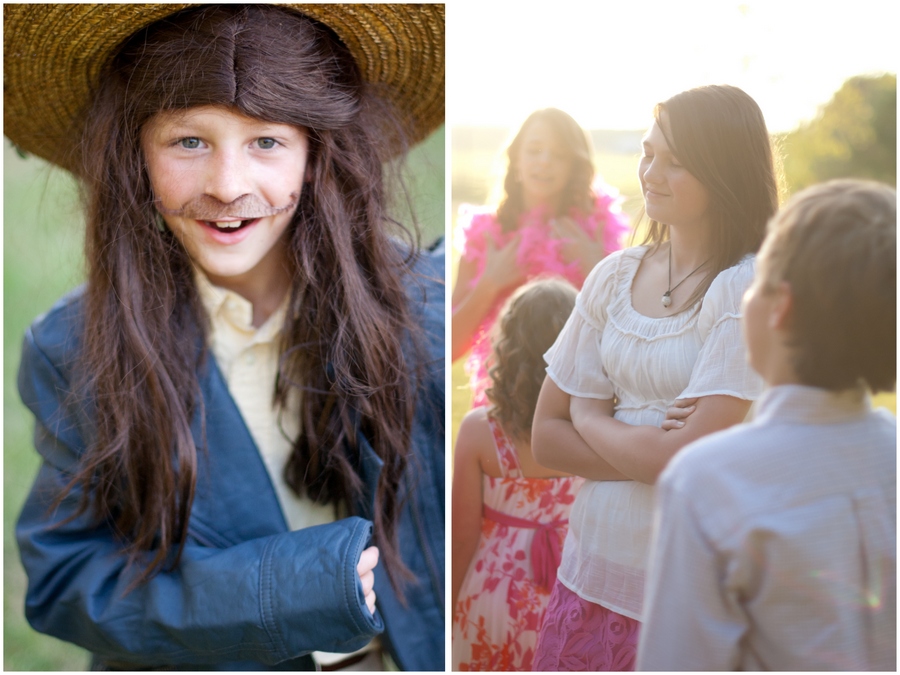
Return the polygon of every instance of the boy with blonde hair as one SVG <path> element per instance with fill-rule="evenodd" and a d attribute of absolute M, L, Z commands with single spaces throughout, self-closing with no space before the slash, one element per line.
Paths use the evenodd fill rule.
<path fill-rule="evenodd" d="M 797 194 L 771 222 L 757 261 L 756 279 L 744 297 L 743 318 L 750 363 L 768 384 L 753 421 L 703 438 L 678 453 L 660 478 L 638 669 L 649 670 L 896 670 L 896 420 L 887 411 L 872 409 L 868 393 L 894 389 L 896 373 L 896 191 L 868 181 L 842 180 L 815 186 Z"/>

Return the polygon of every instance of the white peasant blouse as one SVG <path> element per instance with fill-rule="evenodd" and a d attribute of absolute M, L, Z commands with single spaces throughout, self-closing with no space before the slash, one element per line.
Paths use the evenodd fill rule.
<path fill-rule="evenodd" d="M 656 319 L 638 313 L 631 304 L 632 282 L 648 247 L 642 246 L 613 253 L 600 262 L 586 280 L 572 314 L 553 346 L 546 352 L 547 374 L 561 390 L 573 396 L 602 399 L 616 398 L 615 419 L 631 424 L 661 426 L 667 409 L 678 398 L 726 395 L 752 401 L 760 395 L 764 383 L 748 364 L 740 322 L 742 297 L 754 277 L 754 256 L 748 256 L 715 278 L 703 298 L 690 308 L 671 316 Z M 655 487 L 633 481 L 585 481 L 574 502 L 558 575 L 559 581 L 581 598 L 640 621 Z"/>

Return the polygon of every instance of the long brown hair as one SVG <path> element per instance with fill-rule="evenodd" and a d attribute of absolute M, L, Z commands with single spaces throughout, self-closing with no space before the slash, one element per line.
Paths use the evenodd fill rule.
<path fill-rule="evenodd" d="M 85 488 L 80 509 L 111 520 L 124 541 L 130 562 L 150 550 L 153 558 L 138 577 L 140 583 L 181 554 L 197 476 L 198 451 L 191 434 L 191 420 L 203 407 L 196 372 L 206 356 L 207 319 L 194 282 L 191 259 L 174 234 L 155 228 L 153 196 L 139 140 L 142 127 L 158 112 L 207 105 L 227 106 L 243 115 L 307 128 L 310 140 L 309 179 L 289 228 L 290 302 L 281 334 L 281 361 L 272 401 L 285 409 L 291 386 L 303 386 L 297 413 L 303 426 L 284 473 L 291 488 L 315 500 L 353 508 L 362 488 L 354 467 L 359 464 L 358 427 L 384 462 L 375 497 L 375 538 L 394 586 L 409 575 L 399 556 L 396 532 L 399 486 L 408 460 L 417 374 L 404 356 L 403 341 L 416 343 L 402 278 L 411 256 L 388 238 L 383 163 L 403 136 L 396 118 L 365 83 L 351 54 L 328 27 L 280 7 L 219 5 L 179 12 L 129 37 L 104 70 L 93 101 L 83 117 L 79 155 L 86 205 L 88 275 L 81 388 L 93 401 L 96 435 L 73 482 Z"/>
<path fill-rule="evenodd" d="M 498 207 L 497 216 L 505 232 L 511 231 L 517 228 L 519 219 L 525 209 L 523 187 L 518 178 L 518 167 L 524 137 L 528 129 L 533 123 L 540 121 L 549 125 L 567 150 L 571 168 L 570 176 L 562 194 L 557 215 L 565 214 L 572 206 L 586 213 L 590 212 L 593 202 L 593 192 L 591 188 L 594 172 L 590 138 L 572 117 L 563 111 L 555 108 L 547 108 L 532 112 L 522 125 L 507 150 L 508 166 L 503 185 L 505 196 Z"/>
<path fill-rule="evenodd" d="M 542 356 L 552 345 L 574 309 L 577 290 L 563 279 L 543 279 L 521 286 L 507 302 L 501 313 L 489 363 L 489 372 L 492 384 L 485 392 L 493 407 L 492 412 L 507 434 L 514 438 L 530 441 L 534 413 L 547 365 Z"/>
<path fill-rule="evenodd" d="M 759 249 L 765 234 L 766 224 L 778 209 L 778 188 L 771 143 L 762 113 L 756 102 L 740 88 L 726 85 L 711 85 L 695 88 L 675 95 L 655 107 L 654 116 L 672 152 L 689 172 L 708 189 L 711 242 L 711 259 L 705 277 L 686 304 L 692 305 L 703 296 L 715 277 L 722 271 L 736 264 L 742 257 Z M 650 244 L 657 248 L 669 238 L 668 225 L 651 220 L 643 244 Z M 665 112 L 667 117 L 669 134 L 665 130 L 660 117 Z"/>

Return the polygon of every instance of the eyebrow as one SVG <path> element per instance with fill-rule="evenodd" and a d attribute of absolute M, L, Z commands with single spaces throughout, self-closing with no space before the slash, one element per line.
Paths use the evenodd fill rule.
<path fill-rule="evenodd" d="M 282 123 L 266 121 L 259 120 L 253 124 L 255 128 L 261 131 L 276 130 L 279 128 L 290 127 L 288 128 L 298 129 L 298 126 L 287 123 Z"/>

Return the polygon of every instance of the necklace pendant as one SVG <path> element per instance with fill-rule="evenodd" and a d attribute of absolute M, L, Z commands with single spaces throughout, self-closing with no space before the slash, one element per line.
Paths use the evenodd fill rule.
<path fill-rule="evenodd" d="M 661 301 L 663 306 L 667 308 L 671 305 L 672 302 L 669 291 L 668 291 L 662 296 Z"/>

